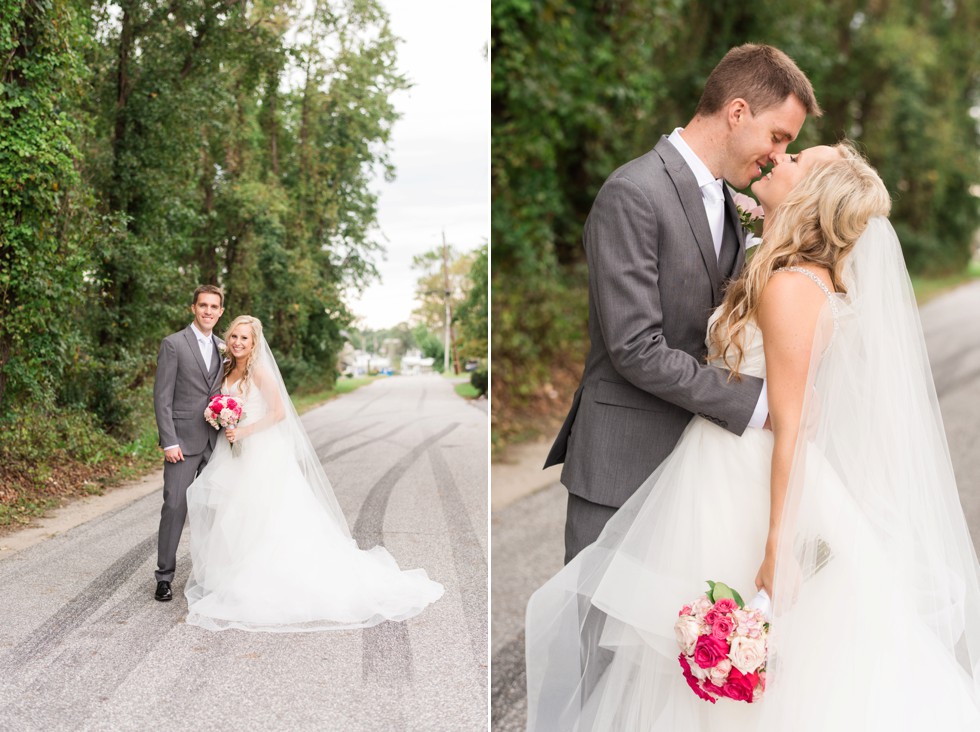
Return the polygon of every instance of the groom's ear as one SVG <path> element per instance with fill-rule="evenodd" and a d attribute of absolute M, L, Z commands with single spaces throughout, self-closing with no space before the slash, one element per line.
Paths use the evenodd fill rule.
<path fill-rule="evenodd" d="M 751 114 L 750 108 L 747 102 L 743 98 L 737 97 L 728 102 L 726 106 L 728 120 L 733 126 L 739 124 L 743 119 Z"/>

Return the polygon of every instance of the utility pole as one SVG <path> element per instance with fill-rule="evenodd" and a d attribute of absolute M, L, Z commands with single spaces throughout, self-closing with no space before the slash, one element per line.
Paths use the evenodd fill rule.
<path fill-rule="evenodd" d="M 448 250 L 444 229 L 442 232 L 442 256 L 444 287 L 444 307 L 445 311 L 444 318 L 444 374 L 448 374 L 449 369 L 450 349 L 450 321 L 451 317 L 450 308 L 450 294 L 448 266 Z"/>

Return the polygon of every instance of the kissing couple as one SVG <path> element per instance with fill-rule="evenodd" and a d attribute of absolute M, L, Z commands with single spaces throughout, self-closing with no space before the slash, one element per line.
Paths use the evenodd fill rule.
<path fill-rule="evenodd" d="M 547 462 L 564 464 L 561 480 L 569 490 L 565 568 L 532 595 L 527 612 L 528 730 L 586 732 L 798 732 L 980 729 L 980 568 L 959 500 L 916 304 L 897 236 L 888 219 L 892 200 L 870 163 L 848 141 L 787 153 L 808 115 L 821 113 L 809 80 L 786 54 L 770 46 L 747 44 L 730 50 L 709 76 L 693 119 L 605 180 L 585 224 L 591 348 L 582 382 Z M 678 621 L 701 602 L 709 579 L 771 600 L 765 645 L 749 664 L 735 646 L 760 645 L 760 629 L 741 624 L 741 599 L 721 598 L 704 624 Z M 762 241 L 750 259 L 732 190 L 750 185 L 764 212 Z M 730 637 L 734 620 L 749 634 Z"/>

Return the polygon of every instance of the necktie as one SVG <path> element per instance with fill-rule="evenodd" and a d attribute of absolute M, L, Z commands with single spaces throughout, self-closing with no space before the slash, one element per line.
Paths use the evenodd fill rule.
<path fill-rule="evenodd" d="M 711 231 L 716 257 L 720 256 L 723 237 L 725 204 L 721 181 L 717 179 L 701 187 L 709 227 Z"/>
<path fill-rule="evenodd" d="M 206 367 L 210 368 L 211 364 L 212 348 L 212 344 L 210 338 L 198 338 L 200 348 Z"/>

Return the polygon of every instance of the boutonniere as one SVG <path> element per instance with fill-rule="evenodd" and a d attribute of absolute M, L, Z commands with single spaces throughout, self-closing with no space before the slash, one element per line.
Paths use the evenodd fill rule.
<path fill-rule="evenodd" d="M 754 232 L 758 223 L 764 221 L 764 210 L 753 197 L 741 193 L 735 192 L 732 197 L 736 207 L 742 227 L 750 231 Z"/>
<path fill-rule="evenodd" d="M 753 197 L 741 193 L 735 192 L 732 197 L 736 207 L 741 225 L 746 232 L 745 244 L 747 261 L 750 254 L 749 250 L 761 243 L 761 230 L 765 214 L 763 209 Z"/>
<path fill-rule="evenodd" d="M 217 345 L 219 356 L 222 360 L 222 363 L 226 363 L 230 362 L 230 358 L 226 356 L 227 347 L 225 343 L 220 343 Z"/>

